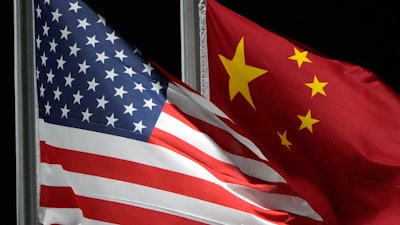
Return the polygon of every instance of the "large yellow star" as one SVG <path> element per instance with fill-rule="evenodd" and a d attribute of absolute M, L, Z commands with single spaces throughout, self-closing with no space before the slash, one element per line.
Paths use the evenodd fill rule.
<path fill-rule="evenodd" d="M 234 58 L 230 60 L 219 54 L 220 59 L 222 62 L 230 78 L 229 81 L 229 87 L 230 101 L 240 92 L 253 108 L 255 108 L 253 101 L 251 97 L 249 88 L 248 83 L 253 80 L 269 71 L 262 69 L 247 65 L 246 65 L 245 61 L 244 46 L 244 38 L 242 37 L 236 48 Z"/>
<path fill-rule="evenodd" d="M 313 130 L 312 125 L 320 121 L 311 117 L 311 110 L 308 110 L 307 114 L 304 116 L 298 115 L 298 117 L 301 121 L 302 122 L 300 127 L 299 130 L 306 128 L 312 133 L 313 133 Z"/>
<path fill-rule="evenodd" d="M 314 75 L 314 79 L 312 83 L 306 83 L 305 85 L 311 88 L 312 90 L 312 92 L 311 97 L 312 97 L 318 93 L 322 94 L 322 95 L 326 96 L 326 94 L 323 88 L 329 83 L 327 82 L 319 82 L 319 81 L 316 75 Z"/>
<path fill-rule="evenodd" d="M 290 145 L 292 145 L 292 143 L 288 141 L 287 136 L 287 131 L 286 129 L 282 135 L 281 133 L 277 131 L 278 134 L 281 140 L 281 144 L 286 146 L 288 150 L 289 149 L 290 151 Z"/>
<path fill-rule="evenodd" d="M 294 52 L 295 54 L 289 57 L 289 59 L 297 61 L 298 67 L 300 68 L 303 62 L 306 62 L 311 63 L 311 59 L 310 61 L 307 57 L 308 51 L 305 51 L 301 52 L 296 48 L 294 48 Z"/>

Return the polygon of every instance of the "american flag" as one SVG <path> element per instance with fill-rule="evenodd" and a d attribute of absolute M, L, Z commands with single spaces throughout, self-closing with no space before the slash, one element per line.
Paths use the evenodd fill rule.
<path fill-rule="evenodd" d="M 121 38 L 116 31 L 107 25 L 106 20 L 82 1 L 50 0 L 35 0 L 36 79 L 38 106 L 38 131 L 40 139 L 38 172 L 39 222 L 43 224 L 228 224 L 282 224 L 297 219 L 317 221 L 321 218 L 304 200 L 295 195 L 282 176 L 275 170 L 257 147 L 225 114 L 196 92 L 144 57 L 138 49 Z"/>

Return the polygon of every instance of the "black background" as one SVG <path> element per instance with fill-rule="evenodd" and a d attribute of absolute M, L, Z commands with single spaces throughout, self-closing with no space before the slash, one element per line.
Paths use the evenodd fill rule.
<path fill-rule="evenodd" d="M 301 42 L 307 45 L 328 57 L 354 63 L 375 72 L 387 84 L 400 93 L 400 74 L 398 69 L 400 50 L 400 17 L 399 8 L 395 2 L 389 3 L 385 1 L 364 1 L 359 4 L 353 3 L 349 4 L 348 1 L 270 1 L 248 0 L 219 0 L 220 3 L 252 20 L 268 29 Z M 168 71 L 180 78 L 181 71 L 180 0 L 168 0 L 129 1 L 115 0 L 111 1 L 87 0 L 86 2 L 97 12 L 105 17 L 108 23 L 125 39 L 138 47 L 147 56 L 158 63 Z M 16 184 L 15 131 L 15 106 L 7 107 L 9 99 L 13 102 L 15 96 L 13 70 L 13 45 L 16 40 L 12 38 L 4 44 L 7 54 L 2 60 L 2 65 L 6 67 L 7 74 L 3 74 L 6 79 L 3 88 L 11 98 L 3 99 L 3 109 L 10 109 L 5 111 L 3 124 L 9 123 L 12 129 L 3 129 L 5 139 L 12 143 L 3 146 L 4 157 L 3 164 L 3 173 L 9 182 L 4 183 L 6 199 L 5 221 L 10 221 L 10 225 L 16 223 L 16 206 Z M 6 17 L 4 31 L 7 36 L 13 36 L 13 13 L 2 13 Z M 9 12 L 13 11 L 11 1 L 7 1 L 9 5 Z"/>
<path fill-rule="evenodd" d="M 361 4 L 351 3 L 347 1 L 276 1 L 270 2 L 254 0 L 219 0 L 220 3 L 254 21 L 268 29 L 290 38 L 296 39 L 328 57 L 351 62 L 364 67 L 378 74 L 384 81 L 397 90 L 400 90 L 399 71 L 397 67 L 400 49 L 400 8 L 393 3 L 389 3 L 382 1 L 366 1 Z M 128 4 L 123 1 L 114 0 L 112 6 L 108 1 L 88 0 L 86 2 L 106 18 L 109 24 L 121 34 L 124 38 L 138 46 L 141 51 L 160 64 L 171 73 L 180 76 L 180 71 L 180 0 L 158 1 L 152 1 Z"/>

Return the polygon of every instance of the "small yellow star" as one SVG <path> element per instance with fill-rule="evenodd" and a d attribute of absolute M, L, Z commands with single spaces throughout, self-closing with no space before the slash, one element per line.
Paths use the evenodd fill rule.
<path fill-rule="evenodd" d="M 299 130 L 306 128 L 312 133 L 313 133 L 313 130 L 312 125 L 320 121 L 311 117 L 311 110 L 308 110 L 307 114 L 304 116 L 298 115 L 298 117 L 302 122 L 300 127 Z"/>
<path fill-rule="evenodd" d="M 235 54 L 232 60 L 230 60 L 223 56 L 219 55 L 220 59 L 222 62 L 230 78 L 229 81 L 229 87 L 230 101 L 240 92 L 253 108 L 255 109 L 255 107 L 250 94 L 249 85 L 248 87 L 249 82 L 264 74 L 269 71 L 266 70 L 247 65 L 246 65 L 245 61 L 244 46 L 244 38 L 242 37 L 238 44 L 236 48 Z"/>
<path fill-rule="evenodd" d="M 312 90 L 312 92 L 311 97 L 312 97 L 318 93 L 322 94 L 322 95 L 326 96 L 326 94 L 323 88 L 329 83 L 327 82 L 319 82 L 319 81 L 316 75 L 314 75 L 314 78 L 313 83 L 306 83 L 305 85 L 311 88 Z"/>
<path fill-rule="evenodd" d="M 311 63 L 311 59 L 310 61 L 307 57 L 308 51 L 306 51 L 300 52 L 298 49 L 294 48 L 294 52 L 295 54 L 289 57 L 289 59 L 294 60 L 296 60 L 299 68 L 300 68 L 303 62 L 306 62 Z"/>
<path fill-rule="evenodd" d="M 281 133 L 277 131 L 278 134 L 281 140 L 281 144 L 286 146 L 289 151 L 290 149 L 290 145 L 292 145 L 292 143 L 288 141 L 287 136 L 287 131 L 286 129 L 282 135 Z"/>

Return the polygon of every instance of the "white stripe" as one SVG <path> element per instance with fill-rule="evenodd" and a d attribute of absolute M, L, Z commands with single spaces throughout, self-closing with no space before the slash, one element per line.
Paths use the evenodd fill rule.
<path fill-rule="evenodd" d="M 83 216 L 82 212 L 80 209 L 72 208 L 55 208 L 39 207 L 38 210 L 39 222 L 44 225 L 60 224 L 67 225 L 103 225 L 116 225 L 113 223 L 103 222 L 101 221 L 88 219 L 84 217 Z"/>
<path fill-rule="evenodd" d="M 196 99 L 190 98 L 193 96 L 187 95 L 188 90 L 184 87 L 176 84 L 170 83 L 169 87 L 167 91 L 168 100 L 177 107 L 183 112 L 198 119 L 210 124 L 218 127 L 228 132 L 229 133 L 240 142 L 244 144 L 247 147 L 262 160 L 267 160 L 267 159 L 256 145 L 252 141 L 245 137 L 241 135 L 232 129 L 219 118 L 214 114 L 208 110 L 210 104 L 212 104 L 211 102 L 207 101 L 196 102 Z"/>
<path fill-rule="evenodd" d="M 41 140 L 45 140 L 49 145 L 81 152 L 105 156 L 139 163 L 180 173 L 206 180 L 213 182 L 217 179 L 205 169 L 191 160 L 179 154 L 157 145 L 151 144 L 141 141 L 90 131 L 45 123 L 40 119 L 40 129 Z M 46 134 L 42 133 L 46 130 Z"/>
<path fill-rule="evenodd" d="M 203 96 L 200 95 L 189 90 L 180 84 L 174 82 L 173 84 L 186 95 L 190 97 L 189 98 L 193 100 L 204 107 L 207 110 L 216 115 L 220 117 L 225 118 L 233 122 L 227 115 L 214 104 Z"/>
<path fill-rule="evenodd" d="M 70 172 L 63 171 L 59 165 L 42 164 L 41 166 L 47 168 L 41 171 L 51 171 L 51 174 L 41 174 L 44 179 L 40 180 L 42 185 L 50 185 L 59 180 L 59 175 L 66 176 L 70 182 L 75 194 L 87 197 L 125 204 L 167 213 L 202 222 L 209 224 L 243 224 L 266 225 L 275 224 L 264 220 L 252 214 L 219 205 L 194 198 L 145 186 L 99 177 Z M 58 186 L 64 183 L 62 180 Z"/>
<path fill-rule="evenodd" d="M 131 161 L 184 174 L 208 181 L 216 184 L 238 197 L 252 204 L 268 210 L 273 202 L 256 202 L 252 199 L 242 195 L 243 193 L 247 192 L 251 195 L 257 196 L 262 195 L 266 200 L 271 196 L 277 196 L 277 194 L 265 192 L 241 186 L 236 186 L 232 187 L 231 184 L 225 183 L 220 181 L 207 170 L 200 165 L 189 159 L 179 154 L 159 146 L 140 141 L 96 132 L 45 123 L 43 120 L 39 120 L 40 139 L 45 140 L 47 144 L 71 150 L 94 154 Z M 286 206 L 283 210 L 290 212 L 294 209 L 293 213 L 306 216 L 311 215 L 316 219 L 315 213 L 303 199 L 301 204 L 298 204 L 298 197 L 294 196 L 278 195 L 283 197 L 280 201 L 273 209 L 279 209 L 282 205 Z M 238 190 L 243 188 L 243 192 Z"/>
<path fill-rule="evenodd" d="M 220 161 L 233 165 L 237 167 L 244 173 L 251 176 L 270 182 L 279 182 L 286 183 L 285 179 L 281 176 L 274 170 L 266 164 L 258 161 L 243 157 L 235 155 L 225 151 L 218 146 L 210 137 L 203 133 L 192 129 L 184 123 L 169 115 L 162 112 L 156 124 L 156 127 L 169 133 L 196 147 L 201 151 L 210 156 Z"/>

